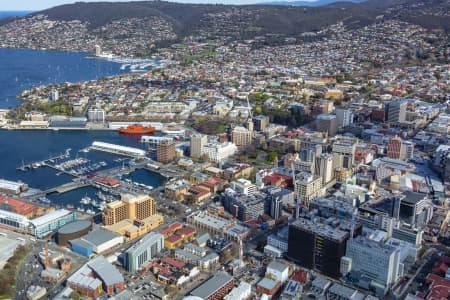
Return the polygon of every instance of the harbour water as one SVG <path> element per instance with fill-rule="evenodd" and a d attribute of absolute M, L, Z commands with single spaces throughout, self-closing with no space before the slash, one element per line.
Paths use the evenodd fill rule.
<path fill-rule="evenodd" d="M 0 49 L 0 108 L 8 108 L 17 106 L 21 102 L 15 97 L 22 91 L 36 86 L 45 85 L 50 83 L 77 82 L 101 78 L 126 72 L 121 63 L 100 59 L 91 59 L 86 57 L 90 54 L 56 51 L 45 51 L 22 49 Z"/>
<path fill-rule="evenodd" d="M 145 148 L 138 137 L 123 135 L 113 131 L 62 130 L 58 131 L 42 130 L 0 130 L 0 178 L 4 179 L 24 182 L 34 189 L 45 190 L 71 181 L 72 176 L 60 173 L 47 167 L 42 167 L 25 171 L 17 170 L 20 166 L 47 159 L 64 153 L 68 148 L 72 149 L 70 159 L 81 157 L 88 159 L 92 165 L 102 161 L 108 163 L 104 168 L 110 168 L 121 163 L 116 155 L 94 151 L 86 153 L 78 151 L 91 145 L 93 141 L 99 141 L 140 148 Z M 0 108 L 12 107 L 21 103 L 14 97 L 23 90 L 31 87 L 54 82 L 63 82 L 68 81 L 75 82 L 94 79 L 126 72 L 120 63 L 95 59 L 88 59 L 84 53 L 75 53 L 52 51 L 43 51 L 8 49 L 0 49 Z M 68 204 L 77 207 L 81 198 L 86 195 L 93 198 L 97 189 L 87 187 L 62 194 L 53 194 L 48 197 L 54 204 L 63 206 Z M 145 170 L 138 170 L 126 177 L 133 181 L 156 187 L 160 186 L 165 179 L 158 174 Z"/>

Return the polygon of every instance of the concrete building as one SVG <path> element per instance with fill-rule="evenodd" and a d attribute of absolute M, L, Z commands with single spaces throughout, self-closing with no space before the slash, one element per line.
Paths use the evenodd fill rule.
<path fill-rule="evenodd" d="M 244 148 L 250 145 L 252 141 L 252 131 L 251 131 L 244 127 L 240 126 L 237 126 L 233 129 L 232 134 L 232 143 L 236 145 L 239 148 Z"/>
<path fill-rule="evenodd" d="M 254 130 L 263 132 L 267 126 L 268 126 L 270 121 L 268 116 L 258 115 L 260 116 L 257 116 L 253 117 Z"/>
<path fill-rule="evenodd" d="M 227 143 L 209 143 L 204 145 L 202 149 L 202 156 L 205 155 L 211 161 L 218 163 L 220 163 L 232 156 L 236 153 L 238 149 L 237 149 L 236 145 L 230 142 L 225 142 Z"/>
<path fill-rule="evenodd" d="M 406 116 L 407 102 L 402 100 L 395 100 L 389 102 L 385 104 L 385 109 L 387 116 L 387 122 L 390 123 L 396 123 L 403 122 L 406 120 Z"/>
<path fill-rule="evenodd" d="M 251 181 L 241 178 L 230 183 L 230 188 L 234 190 L 236 192 L 240 194 L 247 195 L 253 195 L 256 191 L 256 187 Z"/>
<path fill-rule="evenodd" d="M 199 134 L 195 134 L 191 136 L 190 141 L 190 156 L 193 158 L 201 158 L 203 154 L 203 147 L 207 144 L 208 140 L 206 135 Z"/>
<path fill-rule="evenodd" d="M 267 266 L 266 273 L 266 277 L 270 277 L 278 281 L 283 283 L 288 279 L 289 275 L 289 267 L 286 265 L 277 261 L 273 261 Z"/>
<path fill-rule="evenodd" d="M 332 136 L 336 135 L 338 127 L 336 115 L 328 114 L 321 114 L 317 116 L 315 123 L 315 127 L 316 131 L 323 132 L 327 132 L 328 136 Z"/>
<path fill-rule="evenodd" d="M 145 219 L 155 214 L 156 210 L 155 203 L 154 199 L 148 195 L 139 195 L 135 196 L 127 194 L 123 194 L 121 199 L 110 203 L 106 206 L 102 214 L 103 224 L 106 225 L 112 225 L 126 219 L 138 219 L 140 220 Z"/>
<path fill-rule="evenodd" d="M 397 281 L 401 275 L 400 265 L 399 252 L 395 247 L 382 243 L 373 241 L 361 236 L 355 238 L 347 241 L 345 258 L 346 257 L 351 260 L 351 269 L 350 276 L 356 280 L 364 281 L 363 280 L 370 282 L 370 287 L 380 291 L 384 291 L 397 282 Z"/>
<path fill-rule="evenodd" d="M 341 128 L 349 126 L 353 123 L 353 118 L 354 116 L 352 111 L 347 109 L 339 108 L 337 108 L 336 111 L 337 124 L 338 128 Z"/>
<path fill-rule="evenodd" d="M 331 182 L 334 178 L 334 167 L 333 162 L 334 162 L 332 154 L 324 153 L 318 157 L 316 158 L 315 171 L 315 175 L 321 177 L 322 181 L 322 185 L 324 186 Z"/>
<path fill-rule="evenodd" d="M 309 173 L 303 172 L 296 175 L 295 194 L 295 198 L 300 200 L 307 208 L 311 200 L 319 196 L 320 196 L 322 188 L 322 178 L 318 176 L 315 176 Z"/>
<path fill-rule="evenodd" d="M 0 226 L 4 226 L 13 230 L 26 233 L 27 231 L 28 233 L 29 220 L 25 216 L 15 213 L 3 210 L 0 209 Z"/>
<path fill-rule="evenodd" d="M 164 245 L 164 239 L 163 235 L 158 233 L 150 232 L 139 241 L 125 251 L 125 266 L 128 272 L 134 272 L 138 270 L 142 265 L 152 260 L 162 249 Z"/>
<path fill-rule="evenodd" d="M 334 168 L 342 168 L 351 169 L 355 161 L 356 144 L 352 141 L 348 141 L 342 140 L 344 141 L 337 141 L 333 144 L 332 148 L 332 152 L 334 161 Z"/>
<path fill-rule="evenodd" d="M 316 270 L 323 274 L 335 278 L 341 277 L 340 270 L 340 262 L 345 253 L 346 242 L 349 237 L 349 233 L 338 228 L 334 228 L 323 223 L 301 218 L 293 222 L 289 227 L 288 250 L 288 257 L 299 263 L 303 267 L 310 269 Z"/>
<path fill-rule="evenodd" d="M 163 163 L 169 163 L 176 159 L 176 145 L 175 141 L 161 141 L 157 146 L 157 161 Z"/>

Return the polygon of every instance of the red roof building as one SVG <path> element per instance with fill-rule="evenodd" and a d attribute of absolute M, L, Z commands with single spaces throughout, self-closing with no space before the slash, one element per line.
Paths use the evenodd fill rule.
<path fill-rule="evenodd" d="M 107 186 L 110 187 L 116 187 L 120 185 L 120 180 L 116 179 L 117 178 L 105 177 L 100 177 L 96 179 L 95 178 L 95 182 L 101 185 Z"/>
<path fill-rule="evenodd" d="M 38 213 L 39 209 L 38 207 L 32 204 L 12 198 L 8 197 L 5 195 L 0 195 L 0 209 L 8 211 L 28 217 L 33 217 Z"/>
<path fill-rule="evenodd" d="M 178 269 L 182 269 L 185 265 L 185 263 L 169 257 L 163 257 L 161 261 L 169 265 Z"/>
<path fill-rule="evenodd" d="M 426 282 L 430 284 L 429 288 L 429 292 L 427 296 L 426 297 L 427 300 L 446 300 L 450 299 L 450 280 L 448 280 L 435 274 L 428 274 L 426 278 Z"/>

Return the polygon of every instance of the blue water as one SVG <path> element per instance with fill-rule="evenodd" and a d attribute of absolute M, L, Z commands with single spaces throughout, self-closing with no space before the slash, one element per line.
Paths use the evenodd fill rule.
<path fill-rule="evenodd" d="M 0 129 L 0 178 L 25 182 L 32 188 L 43 190 L 69 182 L 73 177 L 69 175 L 61 174 L 54 170 L 46 167 L 25 171 L 16 170 L 23 164 L 28 164 L 64 153 L 66 149 L 72 148 L 70 160 L 77 157 L 84 157 L 90 160 L 92 165 L 104 160 L 107 164 L 106 169 L 123 163 L 115 161 L 119 156 L 107 153 L 92 151 L 85 153 L 78 151 L 91 145 L 93 141 L 101 141 L 144 149 L 145 147 L 136 136 L 119 135 L 116 131 L 80 131 L 21 130 L 9 131 Z M 0 108 L 15 106 L 21 103 L 14 97 L 23 90 L 31 87 L 54 82 L 75 82 L 89 80 L 121 73 L 120 64 L 103 60 L 87 59 L 85 54 L 54 51 L 43 51 L 8 49 L 0 49 Z M 54 204 L 61 205 L 73 204 L 76 208 L 80 206 L 79 201 L 85 195 L 95 198 L 96 189 L 89 187 L 61 194 L 55 193 L 48 196 Z M 159 174 L 144 170 L 139 170 L 127 176 L 134 181 L 155 187 L 160 186 L 165 179 Z"/>
<path fill-rule="evenodd" d="M 27 15 L 28 14 L 32 12 L 30 11 L 0 11 L 0 19 L 3 18 L 14 16 L 18 17 Z"/>
<path fill-rule="evenodd" d="M 121 64 L 105 60 L 85 58 L 89 55 L 85 53 L 76 53 L 56 51 L 42 51 L 22 49 L 0 49 L 0 108 L 7 108 L 14 107 L 22 102 L 15 98 L 20 92 L 31 87 L 52 83 L 73 82 L 85 81 L 118 74 L 125 72 L 120 69 Z"/>

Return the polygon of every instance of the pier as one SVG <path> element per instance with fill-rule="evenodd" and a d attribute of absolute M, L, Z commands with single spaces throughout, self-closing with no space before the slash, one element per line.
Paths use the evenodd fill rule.
<path fill-rule="evenodd" d="M 18 167 L 17 166 L 17 170 L 24 171 L 31 169 L 35 169 L 42 166 L 50 166 L 49 163 L 69 157 L 71 149 L 69 147 L 65 152 L 64 154 L 57 155 L 49 158 L 42 161 L 32 162 L 34 163 L 26 164 L 26 165 L 22 163 L 22 166 Z"/>

